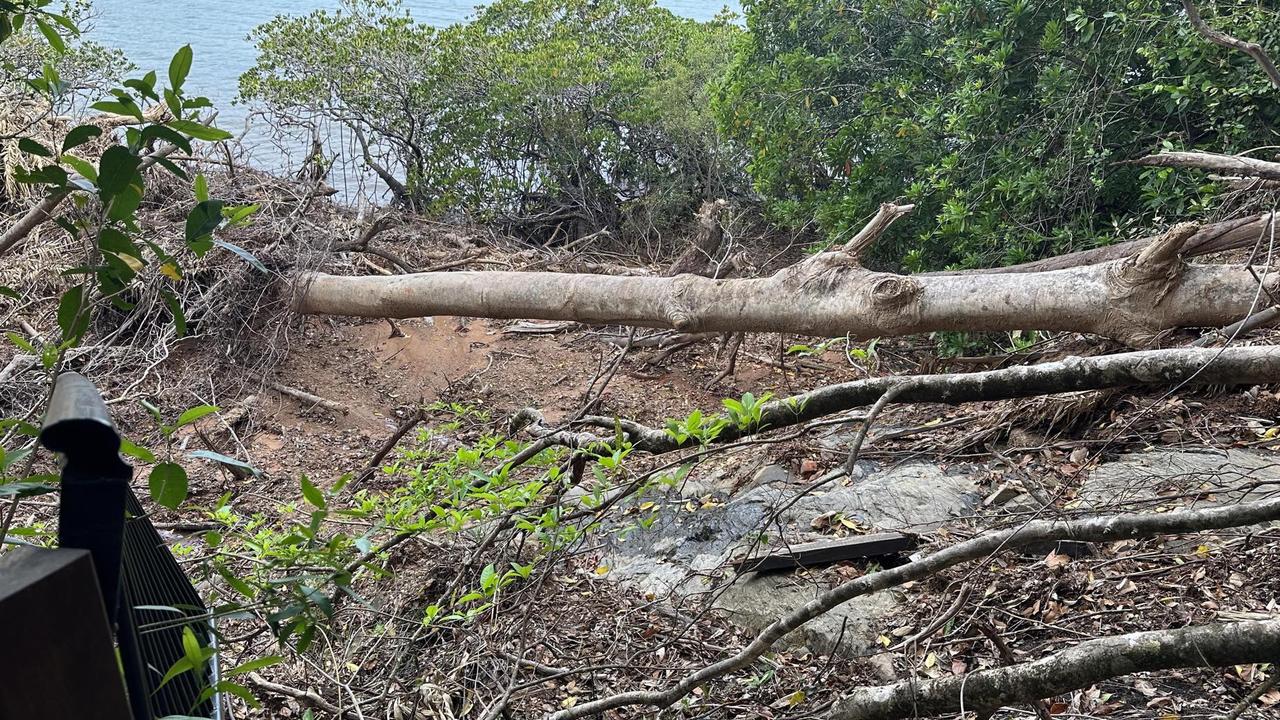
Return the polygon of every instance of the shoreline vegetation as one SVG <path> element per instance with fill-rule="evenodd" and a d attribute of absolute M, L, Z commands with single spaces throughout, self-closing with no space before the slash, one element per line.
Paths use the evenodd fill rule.
<path fill-rule="evenodd" d="M 885 718 L 1006 713 L 1239 717 L 1280 707 L 1275 466 L 1280 376 L 1277 210 L 1280 200 L 1280 9 L 1265 1 L 755 0 L 706 21 L 683 18 L 649 0 L 498 0 L 446 28 L 413 21 L 398 0 L 342 0 L 340 9 L 277 17 L 251 32 L 258 57 L 235 90 L 277 132 L 303 141 L 295 171 L 277 175 L 253 167 L 213 101 L 191 90 L 191 68 L 214 59 L 178 46 L 165 68 L 143 73 L 84 33 L 98 12 L 89 0 L 0 0 L 0 547 L 56 544 L 58 465 L 36 439 L 55 378 L 73 370 L 96 384 L 123 435 L 137 495 L 215 617 L 216 646 L 184 630 L 182 657 L 154 679 L 222 672 L 199 698 L 224 697 L 237 717 L 366 718 Z M 738 573 L 744 559 L 816 543 L 832 561 L 778 575 Z M 342 203 L 343 173 L 355 165 L 388 190 L 386 203 Z M 863 555 L 845 538 L 886 533 L 920 551 L 908 557 Z M 1141 464 L 1170 455 L 1170 471 Z"/>

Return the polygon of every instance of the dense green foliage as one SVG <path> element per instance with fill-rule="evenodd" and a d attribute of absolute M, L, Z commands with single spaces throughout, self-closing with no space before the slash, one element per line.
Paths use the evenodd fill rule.
<path fill-rule="evenodd" d="M 1280 143 L 1280 98 L 1248 56 L 1210 44 L 1188 24 L 1178 2 L 1039 2 L 1032 0 L 854 0 L 747 0 L 744 8 L 750 32 L 736 59 L 718 108 L 727 131 L 750 147 L 750 171 L 776 220 L 799 227 L 815 221 L 836 239 L 856 230 L 880 203 L 902 197 L 920 206 L 878 249 L 881 258 L 916 270 L 956 263 L 968 266 L 1015 262 L 1096 243 L 1166 219 L 1188 219 L 1203 213 L 1216 188 L 1198 186 L 1195 176 L 1114 164 L 1165 147 L 1233 152 Z M 1208 23 L 1242 38 L 1280 49 L 1280 18 L 1275 3 L 1236 0 L 1205 7 Z"/>
<path fill-rule="evenodd" d="M 260 53 L 257 65 L 242 78 L 241 95 L 293 116 L 321 116 L 344 124 L 387 152 L 381 159 L 371 152 L 371 163 L 406 178 L 400 199 L 424 212 L 459 210 L 476 219 L 498 221 L 523 234 L 573 236 L 603 228 L 643 234 L 674 218 L 686 219 L 701 199 L 724 194 L 724 178 L 732 173 L 709 110 L 711 86 L 720 76 L 738 27 L 726 21 L 702 23 L 680 18 L 646 0 L 504 0 L 481 10 L 473 21 L 438 30 L 410 21 L 395 1 L 347 0 L 340 11 L 277 19 L 253 32 Z"/>

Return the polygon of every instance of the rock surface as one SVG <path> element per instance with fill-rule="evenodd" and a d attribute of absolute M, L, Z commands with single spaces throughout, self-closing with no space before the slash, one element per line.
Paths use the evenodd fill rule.
<path fill-rule="evenodd" d="M 792 502 L 806 484 L 779 466 L 766 466 L 754 473 L 745 491 L 725 503 L 707 507 L 697 502 L 666 506 L 647 530 L 636 529 L 613 541 L 601 563 L 610 568 L 610 578 L 654 595 L 703 593 L 718 587 L 722 589 L 713 602 L 751 630 L 759 630 L 784 613 L 810 600 L 820 589 L 796 574 L 748 574 L 723 587 L 733 574 L 727 563 L 766 535 L 771 544 L 800 542 L 822 537 L 812 529 L 817 518 L 839 516 L 873 530 L 927 530 L 956 517 L 967 515 L 981 502 L 983 494 L 967 476 L 947 474 L 932 464 L 911 463 L 880 470 L 868 465 L 865 477 L 845 486 L 838 484 L 796 500 L 777 519 L 770 519 L 776 509 Z M 862 652 L 874 647 L 876 622 L 895 608 L 895 594 L 888 592 L 854 600 L 797 631 L 791 640 L 824 654 L 838 647 L 849 652 Z"/>

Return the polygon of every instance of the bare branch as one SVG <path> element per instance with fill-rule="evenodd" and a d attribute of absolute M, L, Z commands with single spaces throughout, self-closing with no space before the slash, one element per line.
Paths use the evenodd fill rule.
<path fill-rule="evenodd" d="M 686 675 L 674 685 L 664 690 L 625 692 L 572 707 L 549 716 L 549 720 L 573 720 L 628 706 L 667 707 L 687 695 L 700 685 L 746 667 L 771 649 L 774 644 L 801 626 L 849 600 L 931 576 L 957 564 L 987 557 L 995 553 L 1042 542 L 1069 540 L 1085 542 L 1110 542 L 1115 540 L 1245 526 L 1280 519 L 1280 497 L 1269 500 L 1200 510 L 1106 516 L 1076 520 L 1043 520 L 1030 522 L 1018 528 L 986 534 L 941 550 L 919 560 L 894 568 L 868 574 L 835 587 L 773 622 L 737 653 Z M 1280 621 L 1276 621 L 1276 639 L 1280 641 Z M 1216 661 L 1221 656 L 1214 654 L 1209 658 Z M 1111 674 L 1123 674 L 1126 669 Z"/>
<path fill-rule="evenodd" d="M 1190 168 L 1243 177 L 1260 178 L 1268 180 L 1280 180 L 1280 163 L 1261 160 L 1245 156 L 1193 151 L 1164 151 L 1159 153 L 1128 161 L 1124 164 L 1153 167 Z"/>
<path fill-rule="evenodd" d="M 880 207 L 876 215 L 852 238 L 843 246 L 842 251 L 856 258 L 886 231 L 890 225 L 898 219 L 914 210 L 915 205 L 897 205 L 889 203 L 884 203 Z"/>
<path fill-rule="evenodd" d="M 763 408 L 759 426 L 745 428 L 729 425 L 712 442 L 718 444 L 727 443 L 751 434 L 803 424 L 816 419 L 874 403 L 895 386 L 904 386 L 892 400 L 899 403 L 938 403 L 955 404 L 1127 386 L 1164 386 L 1187 382 L 1234 385 L 1280 382 L 1280 346 L 1258 346 L 1211 349 L 1176 349 L 1141 351 L 1093 357 L 1072 357 L 1060 361 L 979 372 L 873 378 L 831 385 L 767 403 Z M 610 430 L 620 429 L 638 450 L 657 454 L 678 449 L 683 446 L 663 430 L 622 419 L 586 415 L 578 424 Z"/>
<path fill-rule="evenodd" d="M 1235 50 L 1245 53 L 1255 60 L 1269 79 L 1274 88 L 1280 89 L 1280 71 L 1265 51 L 1259 44 L 1240 40 L 1208 26 L 1191 0 L 1183 0 L 1182 4 L 1189 21 L 1195 29 L 1213 43 L 1226 48 Z"/>
<path fill-rule="evenodd" d="M 892 720 L 950 713 L 963 709 L 983 714 L 1010 703 L 1032 701 L 1087 687 L 1101 680 L 1137 672 L 1189 667 L 1206 667 L 1271 661 L 1280 655 L 1280 619 L 1189 627 L 1128 634 L 1091 640 L 1033 662 L 926 681 L 909 680 L 886 686 L 859 688 L 838 700 L 827 717 L 831 720 Z"/>

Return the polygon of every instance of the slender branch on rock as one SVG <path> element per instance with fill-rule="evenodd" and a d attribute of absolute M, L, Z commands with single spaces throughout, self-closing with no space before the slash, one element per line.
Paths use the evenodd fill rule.
<path fill-rule="evenodd" d="M 929 577 L 958 564 L 990 556 L 995 553 L 1038 543 L 1056 541 L 1100 542 L 1246 526 L 1280 519 L 1280 497 L 1269 500 L 1200 510 L 1186 510 L 1162 513 L 1112 515 L 1075 520 L 1038 520 L 1004 531 L 988 533 L 944 549 L 905 565 L 868 574 L 832 588 L 774 621 L 737 653 L 687 674 L 667 689 L 625 692 L 584 703 L 550 715 L 548 720 L 572 720 L 630 706 L 667 707 L 689 694 L 700 685 L 746 667 L 771 649 L 775 643 L 813 619 L 852 599 Z M 1280 642 L 1280 621 L 1276 621 L 1276 640 Z M 1249 662 L 1242 656 L 1224 663 Z M 1271 648 L 1273 658 L 1278 648 Z"/>
<path fill-rule="evenodd" d="M 1201 384 L 1236 386 L 1280 382 L 1280 348 L 1273 346 L 1214 349 L 1173 349 L 1140 351 L 1093 357 L 1072 357 L 1060 361 L 979 372 L 872 378 L 827 386 L 765 404 L 759 426 L 745 428 L 729 425 L 711 442 L 726 443 L 760 431 L 786 428 L 876 402 L 893 386 L 904 385 L 893 401 L 901 403 L 938 403 L 955 404 L 1118 387 L 1145 386 L 1170 386 L 1189 381 Z M 694 441 L 679 442 L 664 431 L 631 421 L 597 416 L 583 416 L 577 424 L 610 429 L 620 428 L 637 450 L 658 454 L 693 445 Z M 598 437 L 571 433 L 574 442 L 599 441 Z"/>
<path fill-rule="evenodd" d="M 827 717 L 831 720 L 891 720 L 952 713 L 963 709 L 981 714 L 1015 702 L 1025 702 L 1055 696 L 1110 678 L 1139 672 L 1191 667 L 1213 667 L 1271 661 L 1280 656 L 1280 619 L 1199 626 L 1127 634 L 1091 640 L 1032 662 L 924 681 L 910 680 L 885 686 L 858 688 L 838 700 Z"/>

